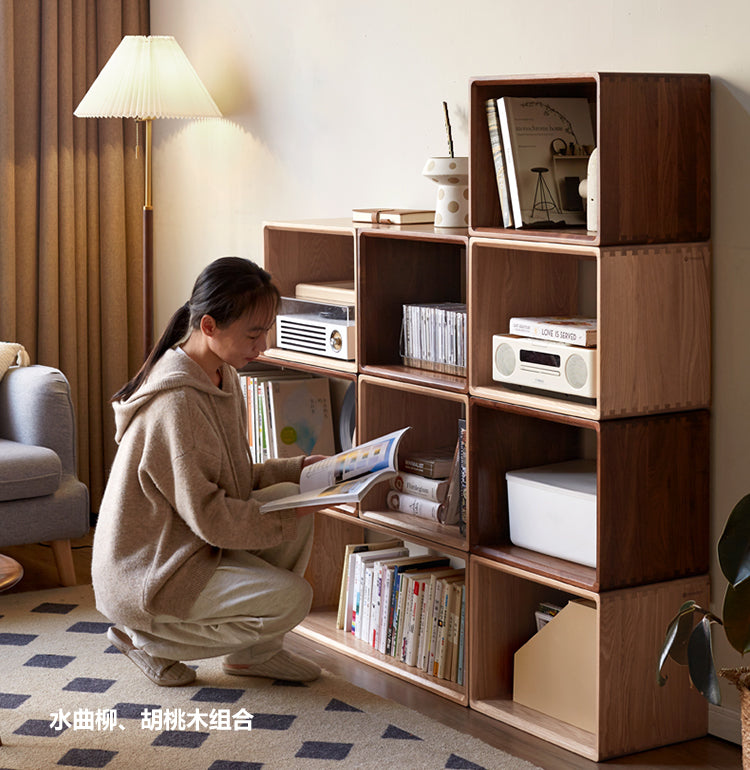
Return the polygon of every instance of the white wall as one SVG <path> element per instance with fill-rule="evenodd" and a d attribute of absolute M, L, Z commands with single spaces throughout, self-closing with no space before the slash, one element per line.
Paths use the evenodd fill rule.
<path fill-rule="evenodd" d="M 713 79 L 714 390 L 712 468 L 713 544 L 733 504 L 750 489 L 750 411 L 746 396 L 750 372 L 750 346 L 746 340 L 750 259 L 746 222 L 750 219 L 750 58 L 747 53 L 750 6 L 745 0 L 581 0 L 511 3 L 506 0 L 467 0 L 462 4 L 438 0 L 315 0 L 151 0 L 151 34 L 174 34 L 226 116 L 219 122 L 156 121 L 154 127 L 155 293 L 157 334 L 175 309 L 188 298 L 196 273 L 217 255 L 236 254 L 262 261 L 261 224 L 267 220 L 347 216 L 354 205 L 434 206 L 434 184 L 420 175 L 427 156 L 447 154 L 441 101 L 450 103 L 456 155 L 468 153 L 468 86 L 471 76 L 593 71 L 709 72 Z M 720 605 L 724 582 L 714 564 L 714 603 Z M 736 709 L 734 693 L 725 688 L 725 703 Z"/>

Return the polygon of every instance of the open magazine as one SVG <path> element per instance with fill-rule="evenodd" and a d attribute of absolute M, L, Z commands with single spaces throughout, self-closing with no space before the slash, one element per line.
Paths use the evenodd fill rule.
<path fill-rule="evenodd" d="M 398 469 L 397 449 L 402 437 L 409 426 L 304 467 L 300 479 L 300 493 L 264 503 L 260 508 L 261 513 L 284 509 L 309 506 L 320 506 L 328 504 L 355 503 L 361 500 L 365 493 L 378 482 L 386 480 L 397 475 Z"/>

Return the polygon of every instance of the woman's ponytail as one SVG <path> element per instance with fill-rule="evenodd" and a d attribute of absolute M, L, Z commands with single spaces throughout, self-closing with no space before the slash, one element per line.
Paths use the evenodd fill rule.
<path fill-rule="evenodd" d="M 127 399 L 139 388 L 157 362 L 164 354 L 168 350 L 176 345 L 186 337 L 190 328 L 190 303 L 188 302 L 175 312 L 162 335 L 152 349 L 149 355 L 137 374 L 116 393 L 111 398 L 112 402 Z"/>

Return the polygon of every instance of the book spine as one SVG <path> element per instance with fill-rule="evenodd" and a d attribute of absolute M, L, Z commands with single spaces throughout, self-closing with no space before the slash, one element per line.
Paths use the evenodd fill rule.
<path fill-rule="evenodd" d="M 447 583 L 442 580 L 437 580 L 433 602 L 433 617 L 429 659 L 427 672 L 434 676 L 436 671 L 436 664 L 439 646 L 439 640 L 442 624 L 440 611 L 441 612 L 443 593 Z"/>
<path fill-rule="evenodd" d="M 368 632 L 370 623 L 372 590 L 373 578 L 373 569 L 372 565 L 367 565 L 364 570 L 364 575 L 360 616 L 358 620 L 357 634 L 357 638 L 366 641 L 368 637 Z"/>
<path fill-rule="evenodd" d="M 389 631 L 389 624 L 391 600 L 391 594 L 393 575 L 393 569 L 386 566 L 382 567 L 383 577 L 383 585 L 381 601 L 381 607 L 380 630 L 378 640 L 378 651 L 383 654 L 386 654 Z"/>
<path fill-rule="evenodd" d="M 500 209 L 504 228 L 513 227 L 513 219 L 510 200 L 508 193 L 507 171 L 499 123 L 497 103 L 495 99 L 487 99 L 486 108 L 491 147 L 495 169 Z"/>
<path fill-rule="evenodd" d="M 444 505 L 443 504 L 412 495 L 402 493 L 395 490 L 390 490 L 387 495 L 387 505 L 392 510 L 412 514 L 420 518 L 437 521 L 442 517 Z"/>
<path fill-rule="evenodd" d="M 514 150 L 510 120 L 508 112 L 511 108 L 503 97 L 496 100 L 507 171 L 508 184 L 512 209 L 513 222 L 515 227 L 522 227 L 524 223 L 519 192 L 517 174 L 514 161 Z"/>
<path fill-rule="evenodd" d="M 412 495 L 424 498 L 434 502 L 444 502 L 446 497 L 448 482 L 443 479 L 434 479 L 414 474 L 403 472 L 399 472 L 397 476 L 391 480 L 391 487 L 396 490 Z"/>
<path fill-rule="evenodd" d="M 373 576 L 373 592 L 371 616 L 370 623 L 369 642 L 373 648 L 377 649 L 380 626 L 381 605 L 382 597 L 382 570 L 379 565 L 375 565 Z"/>
<path fill-rule="evenodd" d="M 467 510 L 467 437 L 466 420 L 461 417 L 458 422 L 459 471 L 459 492 L 458 515 L 460 533 L 464 534 L 466 530 Z"/>
<path fill-rule="evenodd" d="M 430 621 L 431 617 L 431 602 L 435 579 L 432 575 L 430 580 L 425 582 L 422 600 L 422 610 L 420 624 L 419 647 L 417 655 L 416 666 L 425 672 L 426 669 L 426 660 L 429 653 L 429 642 L 431 625 Z"/>
<path fill-rule="evenodd" d="M 398 652 L 397 659 L 406 663 L 408 641 L 415 597 L 415 590 L 416 580 L 409 576 L 404 583 L 403 589 L 404 593 L 403 608 L 403 614 L 401 619 Z"/>
<path fill-rule="evenodd" d="M 394 648 L 394 640 L 397 611 L 399 588 L 401 573 L 396 566 L 393 571 L 389 601 L 388 619 L 385 654 L 392 655 Z"/>
<path fill-rule="evenodd" d="M 438 637 L 436 646 L 435 659 L 433 667 L 433 676 L 443 678 L 446 654 L 448 614 L 450 598 L 450 584 L 446 583 L 444 587 L 439 609 Z"/>
<path fill-rule="evenodd" d="M 462 685 L 464 680 L 464 658 L 465 636 L 465 614 L 466 592 L 464 585 L 461 595 L 461 604 L 460 617 L 459 636 L 457 666 L 457 673 L 456 680 L 459 685 Z"/>
<path fill-rule="evenodd" d="M 406 641 L 405 658 L 404 662 L 410 666 L 416 666 L 420 633 L 423 601 L 424 597 L 425 583 L 425 579 L 416 579 L 413 585 L 413 592 L 412 605 L 409 622 L 409 627 Z"/>
<path fill-rule="evenodd" d="M 509 333 L 520 336 L 559 342 L 576 346 L 588 346 L 590 342 L 590 331 L 582 328 L 577 328 L 573 325 L 557 324 L 550 322 L 543 322 L 531 321 L 521 318 L 511 318 L 509 324 Z"/>
<path fill-rule="evenodd" d="M 457 681 L 457 670 L 460 626 L 461 600 L 463 592 L 463 584 L 458 583 L 455 588 L 451 613 L 451 622 L 450 645 L 449 649 L 451 661 L 450 662 L 449 673 L 446 677 L 455 682 Z"/>
<path fill-rule="evenodd" d="M 400 461 L 405 471 L 430 478 L 443 478 L 435 470 L 440 467 L 432 460 L 420 460 L 413 458 L 405 457 Z"/>

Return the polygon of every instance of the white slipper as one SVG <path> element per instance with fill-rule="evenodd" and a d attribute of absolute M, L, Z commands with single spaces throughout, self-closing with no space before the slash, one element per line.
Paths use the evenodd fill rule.
<path fill-rule="evenodd" d="M 123 631 L 115 626 L 110 626 L 107 631 L 107 636 L 111 643 L 131 660 L 151 681 L 160 686 L 171 687 L 190 685 L 196 678 L 195 671 L 181 662 L 152 656 L 135 646 L 129 636 Z"/>
<path fill-rule="evenodd" d="M 249 676 L 276 679 L 285 681 L 306 682 L 313 681 L 320 676 L 321 670 L 319 666 L 311 661 L 282 649 L 267 661 L 257 664 L 247 664 L 223 663 L 223 671 L 227 674 L 239 676 Z"/>

